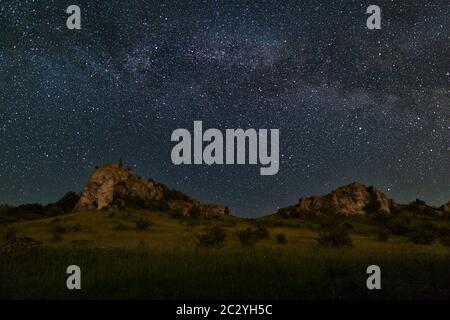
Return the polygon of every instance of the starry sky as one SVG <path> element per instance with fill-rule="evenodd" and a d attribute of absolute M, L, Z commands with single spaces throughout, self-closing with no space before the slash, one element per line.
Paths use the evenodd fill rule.
<path fill-rule="evenodd" d="M 341 185 L 356 181 L 376 186 L 398 202 L 409 202 L 417 197 L 438 206 L 450 199 L 450 100 L 448 88 L 449 70 L 449 9 L 447 1 L 279 1 L 90 1 L 8 0 L 0 3 L 0 203 L 17 204 L 35 202 L 45 203 L 57 200 L 68 190 L 80 192 L 95 166 L 121 159 L 139 175 L 157 180 L 207 202 L 227 204 L 233 214 L 248 217 L 259 216 L 296 202 L 299 197 L 326 193 Z M 169 155 L 175 143 L 170 141 L 171 132 L 179 127 L 193 130 L 193 120 L 202 120 L 204 128 L 278 128 L 280 132 L 280 172 L 273 176 L 259 176 L 259 165 L 221 166 L 194 165 L 174 166 Z M 372 4 L 380 5 L 382 12 L 382 30 L 368 30 L 366 8 Z M 66 8 L 72 4 L 80 5 L 82 15 L 82 30 L 68 30 Z"/>

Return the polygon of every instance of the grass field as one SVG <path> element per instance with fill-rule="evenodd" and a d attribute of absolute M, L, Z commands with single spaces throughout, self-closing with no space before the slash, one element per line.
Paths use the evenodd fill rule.
<path fill-rule="evenodd" d="M 295 219 L 282 219 L 272 216 L 258 219 L 258 223 L 268 225 L 269 237 L 249 246 L 241 246 L 236 232 L 255 224 L 255 220 L 247 220 L 234 217 L 224 217 L 218 220 L 174 219 L 167 214 L 140 210 L 129 210 L 120 212 L 94 211 L 78 212 L 56 218 L 19 222 L 13 225 L 19 237 L 30 237 L 44 243 L 44 248 L 10 254 L 0 254 L 0 299 L 64 299 L 68 298 L 155 299 L 418 299 L 435 299 L 450 298 L 450 249 L 437 241 L 428 245 L 416 245 L 403 236 L 391 236 L 387 242 L 377 241 L 373 225 L 353 218 L 351 234 L 353 246 L 344 248 L 326 248 L 317 244 L 319 234 L 314 221 Z M 217 248 L 198 247 L 196 234 L 201 234 L 205 226 L 221 224 L 226 232 L 225 242 Z M 82 291 L 70 291 L 66 289 L 66 267 L 72 264 L 80 265 L 82 272 Z M 382 290 L 369 291 L 366 287 L 366 267 L 372 264 L 380 265 L 382 272 Z M 135 223 L 139 218 L 150 221 L 149 229 L 138 231 Z M 288 241 L 280 244 L 276 237 L 282 232 Z M 65 228 L 55 240 L 55 226 Z M 0 234 L 6 234 L 6 225 L 0 225 Z M 438 222 L 448 227 L 448 221 Z"/>

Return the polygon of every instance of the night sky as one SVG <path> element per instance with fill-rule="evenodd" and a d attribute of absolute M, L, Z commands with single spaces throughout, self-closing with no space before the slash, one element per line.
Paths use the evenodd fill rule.
<path fill-rule="evenodd" d="M 207 202 L 226 204 L 234 215 L 259 216 L 296 202 L 302 196 L 326 193 L 341 185 L 356 181 L 376 186 L 398 202 L 409 202 L 417 197 L 438 206 L 450 199 L 450 117 L 448 36 L 450 23 L 448 1 L 409 1 L 272 1 L 82 1 L 10 0 L 0 2 L 0 203 L 54 202 L 69 190 L 80 192 L 95 166 L 121 159 L 139 175 L 157 180 Z M 169 155 L 175 143 L 170 141 L 171 132 L 179 127 L 193 130 L 193 120 L 202 120 L 204 128 L 280 129 L 280 172 L 273 176 L 259 176 L 260 165 L 174 166 Z M 380 5 L 382 12 L 382 30 L 368 30 L 366 8 L 372 4 Z M 72 4 L 80 5 L 82 13 L 82 30 L 68 30 L 66 8 Z"/>

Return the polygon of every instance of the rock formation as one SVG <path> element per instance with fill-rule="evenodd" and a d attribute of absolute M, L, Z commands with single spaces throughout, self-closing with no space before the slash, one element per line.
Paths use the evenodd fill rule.
<path fill-rule="evenodd" d="M 450 201 L 446 203 L 440 207 L 439 206 L 439 210 L 440 210 L 445 214 L 450 214 Z"/>
<path fill-rule="evenodd" d="M 97 168 L 91 176 L 75 207 L 75 210 L 91 209 L 105 209 L 120 205 L 124 206 L 130 204 L 146 207 L 153 205 L 160 208 L 164 208 L 181 215 L 211 216 L 228 214 L 226 207 L 219 205 L 210 205 L 204 204 L 177 191 L 168 189 L 165 185 L 133 175 L 131 169 L 125 168 L 120 164 L 114 163 L 110 163 Z"/>
<path fill-rule="evenodd" d="M 297 205 L 286 208 L 279 211 L 281 213 L 293 215 L 304 213 L 320 213 L 331 212 L 348 215 L 354 214 L 375 213 L 383 212 L 387 213 L 391 213 L 391 209 L 395 206 L 394 202 L 383 193 L 372 186 L 368 187 L 359 183 L 355 182 L 345 186 L 340 187 L 328 194 L 323 196 L 316 196 L 300 198 Z"/>

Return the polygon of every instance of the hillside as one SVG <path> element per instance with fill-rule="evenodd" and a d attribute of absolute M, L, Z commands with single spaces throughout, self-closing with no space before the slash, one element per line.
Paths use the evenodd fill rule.
<path fill-rule="evenodd" d="M 299 204 L 270 215 L 254 219 L 245 219 L 226 214 L 209 214 L 206 205 L 164 185 L 133 176 L 129 170 L 114 164 L 96 168 L 80 197 L 71 192 L 54 204 L 2 208 L 8 215 L 0 227 L 0 298 L 13 299 L 99 299 L 249 299 L 327 299 L 445 298 L 450 296 L 450 288 L 441 280 L 450 277 L 450 220 L 444 211 L 433 208 L 418 200 L 408 205 L 400 205 L 389 202 L 389 211 L 374 210 L 381 208 L 372 199 L 387 200 L 374 189 L 357 184 L 339 188 L 328 196 L 299 200 Z M 76 292 L 64 291 L 65 268 L 75 262 L 84 271 L 83 290 Z M 364 285 L 366 278 L 365 267 L 375 262 L 383 267 L 383 291 L 369 292 Z M 170 204 L 182 200 L 184 212 Z M 317 205 L 315 212 L 305 209 L 306 204 Z M 358 211 L 342 213 L 339 208 L 354 209 Z M 20 212 L 19 220 L 13 216 Z"/>

